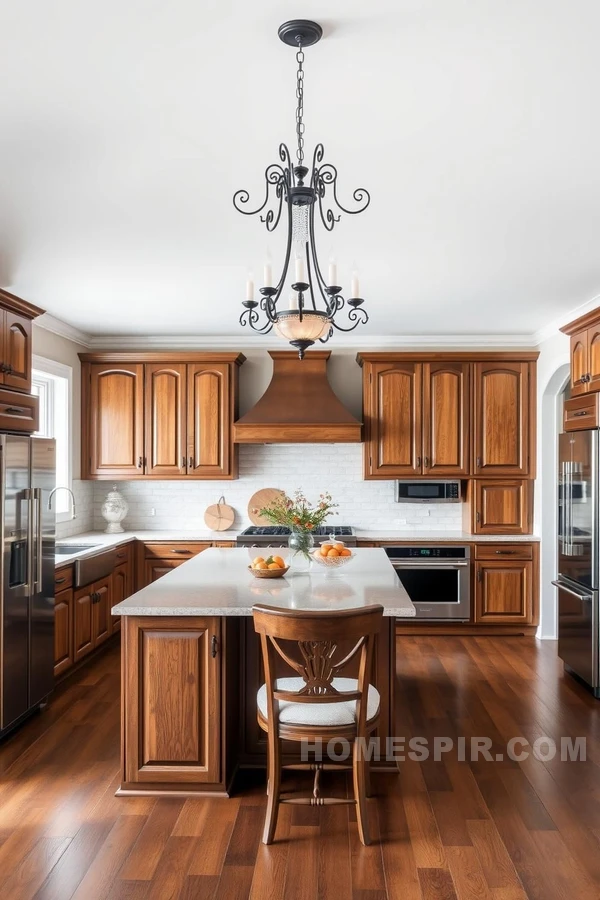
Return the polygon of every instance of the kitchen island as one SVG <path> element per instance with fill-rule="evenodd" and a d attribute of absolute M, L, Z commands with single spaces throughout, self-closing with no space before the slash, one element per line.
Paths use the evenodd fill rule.
<path fill-rule="evenodd" d="M 259 642 L 253 628 L 252 605 L 256 603 L 301 610 L 358 609 L 378 603 L 384 607 L 384 621 L 375 649 L 373 680 L 381 695 L 380 725 L 377 734 L 383 742 L 394 735 L 395 618 L 415 616 L 415 609 L 382 548 L 360 548 L 348 565 L 331 574 L 314 564 L 309 574 L 291 571 L 281 579 L 258 579 L 247 569 L 255 549 L 208 549 L 111 609 L 113 615 L 122 616 L 122 709 L 121 728 L 122 765 L 120 794 L 192 795 L 203 794 L 228 796 L 237 768 L 266 764 L 266 737 L 256 722 L 256 693 L 264 680 Z M 284 757 L 294 759 L 298 747 L 284 747 Z M 382 760 L 380 767 L 393 768 Z"/>

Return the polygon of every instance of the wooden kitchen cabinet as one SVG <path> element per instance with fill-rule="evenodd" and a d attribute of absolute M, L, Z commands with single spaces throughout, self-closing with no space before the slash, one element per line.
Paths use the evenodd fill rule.
<path fill-rule="evenodd" d="M 582 394 L 600 391 L 600 307 L 589 312 L 561 328 L 561 331 L 570 336 L 571 381 L 570 390 L 571 398 Z"/>
<path fill-rule="evenodd" d="M 535 461 L 533 452 L 535 420 L 535 378 L 532 363 L 504 360 L 476 362 L 474 366 L 474 475 L 531 477 L 534 473 Z"/>
<path fill-rule="evenodd" d="M 531 624 L 533 620 L 533 585 L 534 563 L 530 560 L 506 558 L 489 560 L 475 560 L 475 610 L 474 619 L 476 623 L 521 624 Z"/>
<path fill-rule="evenodd" d="M 73 645 L 73 625 L 74 593 L 70 587 L 55 594 L 54 613 L 54 672 L 55 678 L 69 669 L 74 664 Z"/>
<path fill-rule="evenodd" d="M 423 398 L 422 402 L 423 442 L 423 474 L 444 477 L 456 477 L 467 476 L 470 471 L 470 364 L 461 362 L 449 361 L 436 361 L 423 364 Z"/>
<path fill-rule="evenodd" d="M 145 364 L 145 447 L 146 463 L 144 474 L 152 476 L 181 476 L 187 473 L 186 418 L 187 381 L 185 364 Z"/>
<path fill-rule="evenodd" d="M 74 661 L 77 662 L 107 640 L 111 632 L 110 619 L 110 609 L 112 605 L 111 580 L 113 576 L 109 576 L 77 590 L 74 594 Z"/>
<path fill-rule="evenodd" d="M 421 426 L 422 404 L 422 367 L 420 363 L 393 361 L 387 362 L 366 363 L 364 401 L 366 432 L 366 478 L 386 478 L 409 477 L 420 474 L 422 467 L 422 435 Z"/>
<path fill-rule="evenodd" d="M 219 782 L 221 773 L 221 621 L 218 617 L 196 618 L 147 618 L 125 617 L 123 628 L 122 663 L 127 696 L 123 711 L 123 726 L 127 750 L 124 761 L 124 781 L 131 785 L 158 784 L 167 786 L 193 782 L 199 784 Z"/>
<path fill-rule="evenodd" d="M 145 544 L 139 544 L 138 569 L 141 575 L 141 584 L 137 587 L 140 589 L 154 582 L 196 555 L 212 546 L 212 542 L 188 542 L 184 543 L 162 542 L 154 542 Z"/>
<path fill-rule="evenodd" d="M 11 310 L 2 310 L 0 320 L 1 330 L 0 343 L 3 348 L 2 359 L 3 364 L 0 376 L 0 383 L 10 389 L 30 393 L 32 385 L 32 319 Z"/>
<path fill-rule="evenodd" d="M 474 479 L 469 482 L 467 498 L 464 508 L 465 514 L 465 530 L 477 534 L 530 534 L 533 527 L 533 481 L 528 479 L 509 480 L 481 479 Z"/>
<path fill-rule="evenodd" d="M 359 353 L 358 360 L 363 367 L 363 400 L 365 423 L 364 475 L 368 479 L 427 477 L 435 478 L 498 477 L 535 477 L 535 362 L 537 353 L 413 353 Z"/>
<path fill-rule="evenodd" d="M 127 478 L 140 479 L 231 479 L 237 477 L 237 446 L 233 442 L 233 422 L 237 415 L 238 369 L 245 359 L 241 354 L 175 353 L 82 354 L 82 419 L 84 434 L 82 446 L 82 470 L 89 479 Z"/>
<path fill-rule="evenodd" d="M 85 396 L 82 409 L 82 438 L 83 470 L 88 477 L 103 478 L 138 478 L 144 471 L 144 369 L 142 364 L 93 364 L 82 369 L 82 392 Z"/>

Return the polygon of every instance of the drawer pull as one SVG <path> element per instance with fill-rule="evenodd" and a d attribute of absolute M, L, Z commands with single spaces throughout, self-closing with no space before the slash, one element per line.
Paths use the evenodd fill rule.
<path fill-rule="evenodd" d="M 56 578 L 55 581 L 56 584 L 61 584 L 65 582 L 67 578 L 63 577 L 59 577 L 61 578 Z"/>
<path fill-rule="evenodd" d="M 26 411 L 22 408 L 12 407 L 6 407 L 4 411 L 5 411 L 6 414 L 19 415 L 24 413 Z"/>
<path fill-rule="evenodd" d="M 497 549 L 495 552 L 499 555 L 513 555 L 517 552 L 514 550 L 501 550 Z"/>
<path fill-rule="evenodd" d="M 579 411 L 572 414 L 573 417 L 580 417 L 589 415 L 589 412 L 586 410 L 581 410 L 583 411 Z"/>
<path fill-rule="evenodd" d="M 187 549 L 180 549 L 172 548 L 171 552 L 178 554 L 190 555 L 191 551 Z"/>

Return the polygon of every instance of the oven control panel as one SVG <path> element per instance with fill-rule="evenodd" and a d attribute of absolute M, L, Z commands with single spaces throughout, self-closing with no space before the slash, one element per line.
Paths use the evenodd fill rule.
<path fill-rule="evenodd" d="M 452 559 L 465 559 L 470 557 L 470 548 L 462 546 L 441 546 L 427 547 L 413 546 L 409 547 L 405 546 L 389 546 L 385 548 L 388 557 L 392 559 L 421 559 L 425 560 L 429 559 L 433 560 Z"/>

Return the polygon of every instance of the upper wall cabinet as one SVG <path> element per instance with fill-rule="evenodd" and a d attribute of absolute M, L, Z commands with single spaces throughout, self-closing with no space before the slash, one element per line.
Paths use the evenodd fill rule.
<path fill-rule="evenodd" d="M 0 290 L 0 384 L 6 388 L 22 392 L 31 393 L 32 379 L 31 373 L 32 365 L 32 320 L 44 311 L 7 292 Z"/>
<path fill-rule="evenodd" d="M 503 360 L 474 363 L 475 406 L 474 429 L 474 475 L 523 476 L 533 475 L 531 447 L 535 415 L 535 394 L 530 383 L 535 378 L 531 372 L 531 363 Z"/>
<path fill-rule="evenodd" d="M 237 354 L 186 353 L 158 354 L 142 353 L 82 354 L 82 419 L 84 431 L 82 446 L 82 471 L 91 479 L 129 478 L 195 479 L 228 479 L 237 477 L 237 455 L 232 439 L 232 424 L 237 414 L 238 369 L 245 357 Z"/>
<path fill-rule="evenodd" d="M 571 380 L 571 397 L 585 393 L 600 391 L 600 308 L 590 312 L 562 328 L 563 332 L 570 336 Z"/>
<path fill-rule="evenodd" d="M 364 412 L 366 429 L 365 478 L 402 478 L 420 475 L 445 476 L 467 475 L 469 464 L 469 366 L 460 362 L 440 361 L 426 363 L 402 359 L 399 354 L 385 361 L 374 360 L 368 355 L 360 355 L 364 365 Z"/>
<path fill-rule="evenodd" d="M 534 477 L 535 403 L 535 353 L 498 354 L 450 353 L 369 353 L 358 355 L 363 368 L 363 396 L 366 439 L 365 448 L 365 479 L 388 479 L 412 477 L 461 478 L 472 476 Z"/>

